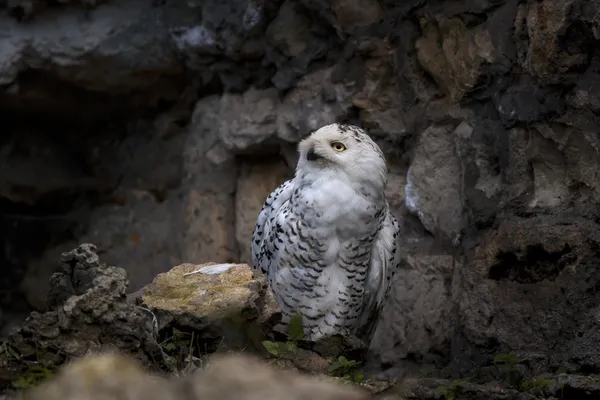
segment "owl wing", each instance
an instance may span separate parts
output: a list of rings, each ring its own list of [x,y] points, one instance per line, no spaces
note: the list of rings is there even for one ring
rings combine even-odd
[[[252,266],[255,270],[260,269],[262,273],[269,274],[271,267],[275,262],[274,256],[277,251],[277,237],[278,231],[274,228],[278,223],[282,225],[281,219],[285,217],[283,210],[287,208],[294,189],[293,178],[282,184],[277,188],[268,196],[258,217],[253,231],[251,248],[252,250]]]
[[[370,270],[366,283],[365,294],[365,303],[359,319],[359,330],[357,336],[361,338],[367,343],[369,343],[374,333],[377,321],[382,308],[390,290],[393,276],[400,264],[400,253],[398,250],[398,243],[397,239],[400,232],[400,228],[397,220],[392,213],[388,209],[386,217],[380,230],[374,241],[371,255]]]

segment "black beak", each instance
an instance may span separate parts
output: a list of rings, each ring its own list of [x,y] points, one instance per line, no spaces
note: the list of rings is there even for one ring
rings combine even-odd
[[[314,161],[320,158],[321,158],[314,150],[313,148],[310,148],[307,153],[306,156],[307,161]]]

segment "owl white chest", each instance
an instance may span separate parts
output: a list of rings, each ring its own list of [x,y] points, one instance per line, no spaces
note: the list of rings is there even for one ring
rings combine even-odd
[[[303,215],[303,219],[310,222],[311,226],[317,230],[317,234],[331,237],[334,233],[342,240],[352,236],[359,235],[372,229],[373,217],[377,210],[371,199],[364,196],[343,180],[337,179],[316,181],[313,185],[304,188],[296,201],[297,212]]]

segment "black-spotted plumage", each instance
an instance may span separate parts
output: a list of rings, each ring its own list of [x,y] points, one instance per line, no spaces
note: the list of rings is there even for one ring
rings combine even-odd
[[[282,310],[285,322],[298,311],[302,315],[306,335],[313,341],[325,335],[351,333],[368,342],[372,336],[377,318],[391,286],[391,279],[399,263],[397,247],[398,223],[390,211],[385,194],[387,179],[387,167],[381,150],[361,128],[349,125],[331,124],[321,128],[299,143],[300,156],[294,178],[285,182],[269,195],[257,220],[252,237],[252,266],[266,274],[275,297]]]

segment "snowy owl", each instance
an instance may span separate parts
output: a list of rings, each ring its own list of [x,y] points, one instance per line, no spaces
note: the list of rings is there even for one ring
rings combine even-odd
[[[287,324],[292,316],[298,313],[302,316],[306,339],[315,341],[322,337],[337,334],[353,334],[367,343],[371,340],[377,318],[390,288],[391,279],[399,264],[397,246],[398,222],[391,212],[385,194],[387,179],[387,165],[381,149],[361,128],[351,125],[332,124],[321,127],[298,144],[299,158],[294,177],[281,185],[268,196],[258,217],[252,236],[252,267],[266,274],[273,293],[282,311],[282,323]]]

